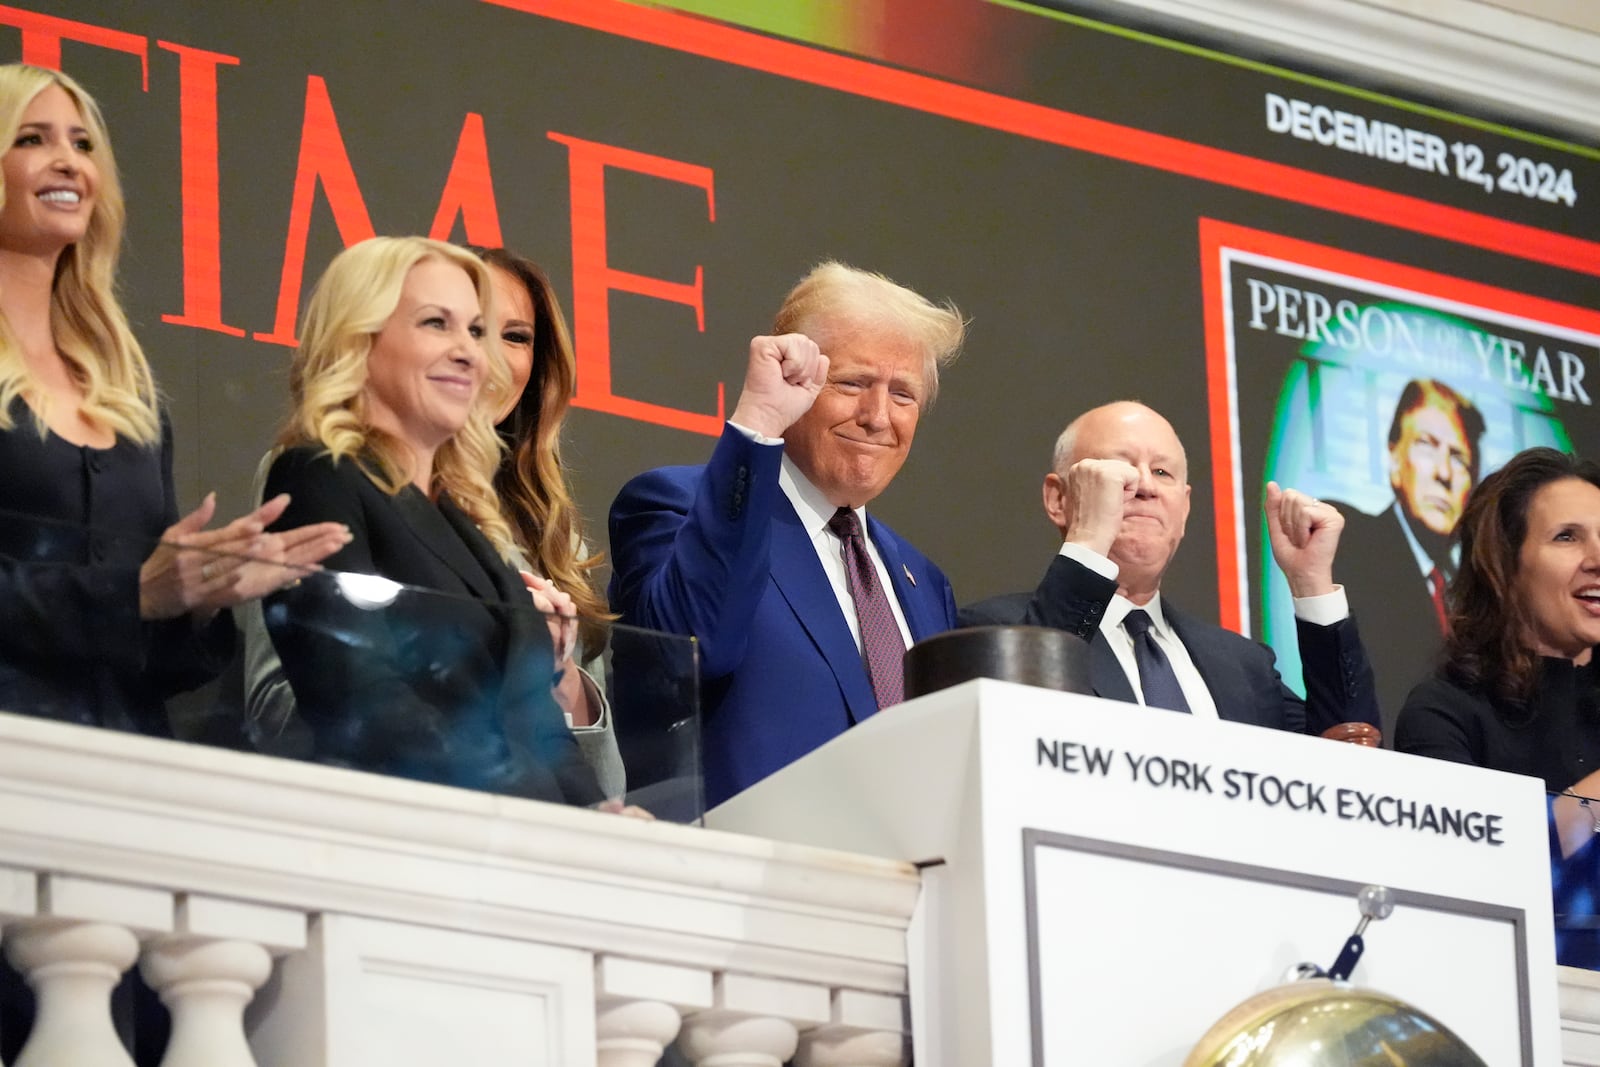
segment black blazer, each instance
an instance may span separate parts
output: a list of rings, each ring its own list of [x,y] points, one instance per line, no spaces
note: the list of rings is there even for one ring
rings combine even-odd
[[[1379,722],[1372,673],[1353,618],[1328,627],[1296,623],[1310,704],[1283,685],[1271,650],[1238,634],[1187,615],[1164,598],[1163,612],[1192,658],[1223,719],[1315,735],[1336,724],[1349,721]],[[1116,581],[1097,574],[1076,561],[1057,554],[1036,591],[992,598],[962,609],[962,625],[1022,624],[1050,626],[1070,631],[1091,643],[1091,680],[1096,696],[1134,702],[1133,688],[1111,648],[1099,631],[1099,624],[1117,588]]]
[[[603,797],[550,691],[553,663],[550,635],[521,581],[469,518],[445,496],[436,504],[411,485],[391,497],[348,458],[336,463],[315,447],[290,448],[273,463],[264,496],[287,492],[293,497],[277,528],[331,520],[346,523],[354,540],[323,564],[327,570],[266,598],[263,617],[302,716],[315,737],[314,759],[356,768],[500,793],[579,804],[597,803]],[[378,575],[420,590],[403,590],[392,602],[363,605],[344,595],[336,572]]]
[[[1371,516],[1342,504],[1336,504],[1346,520],[1338,545],[1338,569],[1346,588],[1352,613],[1373,643],[1371,653],[1386,737],[1394,737],[1397,717],[1411,686],[1437,662],[1443,640],[1429,588],[1393,508]]]

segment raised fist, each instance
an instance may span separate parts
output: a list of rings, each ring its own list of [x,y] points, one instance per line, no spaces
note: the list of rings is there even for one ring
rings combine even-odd
[[[1332,566],[1344,520],[1336,508],[1293,489],[1283,490],[1274,482],[1268,482],[1265,507],[1270,544],[1275,560],[1287,579],[1293,596],[1302,598],[1333,592]]]
[[[796,421],[809,410],[827,379],[828,359],[811,339],[801,334],[752,338],[743,388],[731,421],[764,436],[778,438]]]
[[[1104,556],[1108,556],[1121,528],[1126,507],[1138,491],[1140,475],[1138,469],[1123,460],[1087,458],[1072,464],[1064,477],[1052,474],[1045,479],[1046,509],[1064,533],[1064,540],[1086,547]]]

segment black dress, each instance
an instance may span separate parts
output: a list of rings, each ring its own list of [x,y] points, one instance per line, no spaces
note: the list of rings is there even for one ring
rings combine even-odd
[[[1515,705],[1491,696],[1481,687],[1467,687],[1441,672],[1414,687],[1400,712],[1395,739],[1396,750],[1541,778],[1552,793],[1566,789],[1600,767],[1600,658],[1581,668],[1564,659],[1544,658],[1535,694],[1528,706]]]
[[[275,460],[266,482],[265,497],[288,491],[292,501],[278,525],[288,527],[323,521],[344,522],[353,541],[323,563],[327,570],[266,598],[263,618],[302,717],[314,737],[312,759],[337,765],[511,795],[576,804],[594,804],[604,798],[552,694],[553,657],[549,633],[516,572],[504,562],[469,517],[445,497],[434,503],[412,485],[391,496],[370,480],[352,458],[335,462],[314,447],[289,448]],[[340,574],[377,575],[404,586],[363,590]]]
[[[75,446],[47,430],[42,439],[30,407],[19,398],[9,408],[13,428],[0,432],[0,710],[165,737],[170,734],[163,698],[206,682],[220,672],[233,653],[234,635],[230,613],[221,612],[203,629],[186,617],[150,623],[139,619],[139,570],[163,533],[179,517],[171,471],[172,436],[163,414],[160,445],[141,446],[120,438],[108,449]],[[165,1012],[129,971],[112,1003],[117,1028],[141,1065],[157,1064],[166,1040]],[[31,996],[14,970],[0,963],[0,1061],[12,1062],[32,1024]]]
[[[1339,538],[1336,570],[1346,590],[1351,613],[1361,628],[1373,666],[1386,744],[1393,744],[1399,711],[1416,679],[1437,661],[1442,637],[1427,580],[1419,566],[1394,505],[1373,516],[1347,505],[1333,502],[1346,519]]]
[[[31,409],[19,398],[11,404],[12,429],[0,432],[0,691],[0,709],[64,721],[169,736],[164,698],[204,683],[219,673],[234,650],[231,617],[224,611],[202,629],[186,617],[150,623],[139,619],[139,571],[163,532],[179,517],[171,472],[172,438],[165,416],[159,445],[142,446],[120,438],[107,450],[73,445],[49,431],[41,438]]]
[[[1561,792],[1600,767],[1600,657],[1592,654],[1590,664],[1579,668],[1566,659],[1543,658],[1535,696],[1525,707],[1492,697],[1480,687],[1467,687],[1440,673],[1415,686],[1401,711],[1395,741],[1396,750],[1542,778],[1551,795]],[[1600,833],[1569,856],[1563,857],[1552,817],[1549,836],[1553,908],[1556,918],[1556,956],[1559,964],[1600,970]]]

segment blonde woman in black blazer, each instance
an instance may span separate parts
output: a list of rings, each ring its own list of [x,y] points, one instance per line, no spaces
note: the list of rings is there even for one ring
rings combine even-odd
[[[266,483],[266,494],[290,493],[284,524],[333,520],[348,526],[353,540],[325,564],[331,569],[267,600],[265,622],[321,762],[534,798],[590,805],[603,799],[553,696],[553,685],[569,667],[570,623],[552,627],[530,609],[529,593],[513,566],[514,542],[490,483],[500,454],[491,419],[510,378],[497,347],[484,344],[484,307],[491,303],[492,282],[482,261],[462,249],[421,238],[376,238],[348,248],[331,263],[309,302],[290,376],[294,408]]]

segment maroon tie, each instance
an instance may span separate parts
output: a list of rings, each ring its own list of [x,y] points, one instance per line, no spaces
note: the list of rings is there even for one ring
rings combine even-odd
[[[829,529],[840,538],[842,559],[860,630],[863,657],[879,710],[903,701],[903,674],[904,640],[865,544],[858,518],[852,509],[841,507],[829,521]]]
[[[1445,601],[1445,580],[1439,568],[1435,566],[1429,571],[1427,578],[1437,622],[1441,634],[1448,637],[1450,633],[1447,608]]]

